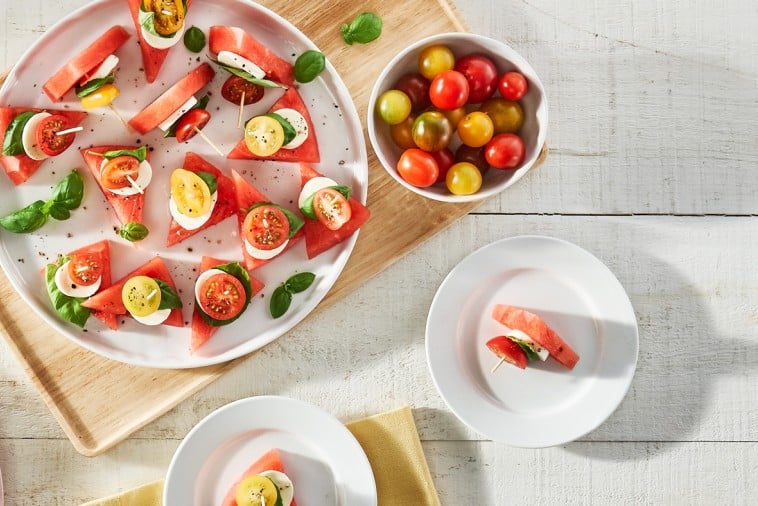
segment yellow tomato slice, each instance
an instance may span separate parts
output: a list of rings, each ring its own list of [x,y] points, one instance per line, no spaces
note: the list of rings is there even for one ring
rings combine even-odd
[[[157,282],[153,279],[147,276],[135,276],[127,280],[122,290],[122,301],[127,310],[134,316],[143,317],[149,316],[158,310],[161,300],[160,288]]]
[[[184,7],[182,0],[144,0],[143,7],[148,11],[154,13],[154,17],[153,22],[155,30],[160,34],[165,36],[174,34],[182,27],[186,13]]]
[[[110,104],[120,95],[120,91],[114,84],[106,84],[87,96],[81,98],[81,104],[84,109],[89,109],[102,107]]]
[[[208,213],[211,207],[211,194],[208,185],[196,174],[190,171],[183,169],[176,169],[172,174],[170,180],[170,191],[179,212],[184,215],[190,217],[197,217],[202,216]]]
[[[236,490],[235,499],[238,506],[260,506],[263,504],[273,506],[278,504],[282,504],[279,491],[277,487],[271,479],[260,475],[253,475],[241,481]]]
[[[245,143],[250,152],[257,156],[269,156],[275,153],[283,146],[284,140],[284,130],[280,123],[275,119],[269,116],[256,116],[249,120],[245,126]]]

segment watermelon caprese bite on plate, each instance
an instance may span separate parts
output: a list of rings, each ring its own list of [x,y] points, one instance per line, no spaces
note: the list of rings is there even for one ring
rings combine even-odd
[[[278,449],[271,449],[252,464],[230,488],[223,500],[222,506],[254,506],[263,505],[286,506],[297,506],[294,497],[294,486],[292,481],[286,473]]]

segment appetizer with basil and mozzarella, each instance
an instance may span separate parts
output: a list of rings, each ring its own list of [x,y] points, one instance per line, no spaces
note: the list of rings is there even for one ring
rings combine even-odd
[[[231,487],[224,498],[221,506],[297,506],[294,497],[294,486],[292,480],[287,476],[279,453],[276,449],[272,449],[251,465]]]
[[[338,184],[335,180],[324,176],[307,164],[301,162],[300,166],[301,182],[301,192],[298,199],[298,206],[305,217],[304,232],[308,258],[313,258],[348,238],[358,230],[368,219],[370,215],[369,209],[351,196],[351,187]]]
[[[265,264],[293,246],[298,241],[303,237],[299,230],[303,227],[303,220],[290,210],[278,204],[274,203],[243,178],[240,174],[233,170],[232,179],[235,187],[238,222],[243,255],[247,270],[251,271]]]
[[[148,83],[154,82],[171,48],[181,41],[185,27],[185,19],[191,0],[128,0],[129,8],[140,43],[141,50],[146,79]]]

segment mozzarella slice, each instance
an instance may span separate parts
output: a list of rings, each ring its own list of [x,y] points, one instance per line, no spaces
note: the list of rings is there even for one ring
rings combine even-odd
[[[119,62],[119,58],[115,55],[111,54],[98,66],[90,76],[88,80],[80,84],[82,86],[88,82],[96,79],[100,79],[108,76],[117,66]]]
[[[22,145],[25,152],[32,160],[43,160],[49,157],[47,156],[37,144],[36,135],[37,130],[41,122],[46,118],[51,116],[51,114],[46,112],[41,112],[32,116],[25,125],[22,132]]]
[[[140,28],[142,37],[147,44],[157,49],[166,49],[172,47],[178,43],[182,38],[184,30],[184,25],[183,23],[179,30],[169,37],[161,37],[153,34],[147,31],[141,26]],[[140,18],[144,17],[143,11],[140,10]],[[144,19],[140,19],[140,23],[141,25]]]
[[[197,217],[189,217],[179,212],[178,208],[175,201],[172,196],[169,201],[169,209],[172,216],[177,223],[183,228],[187,230],[194,230],[199,228],[209,220],[215,207],[218,197],[218,192],[214,192],[211,196],[211,204],[207,213]]]
[[[549,357],[549,353],[546,349],[534,342],[530,336],[522,331],[513,329],[506,335],[514,337],[532,346],[535,351],[539,357],[541,361],[545,361]]]
[[[197,103],[197,99],[192,95],[184,104],[161,123],[158,125],[161,131],[165,132],[183,115],[188,111]]]
[[[279,490],[282,502],[282,506],[290,506],[294,497],[294,490],[292,481],[288,477],[287,475],[281,472],[273,470],[266,470],[258,474],[261,476],[266,477],[272,480]]]
[[[153,173],[151,165],[146,161],[141,162],[139,168],[139,173],[135,183],[143,192],[151,181]],[[117,195],[126,196],[134,195],[142,192],[133,186],[132,185],[118,189],[105,189]],[[101,172],[107,161],[109,160],[103,159],[100,166]]]
[[[63,294],[72,297],[89,297],[95,294],[100,287],[102,280],[101,276],[96,282],[88,286],[79,285],[69,276],[68,267],[71,262],[66,262],[60,267],[56,271],[54,280],[57,287]]]
[[[210,278],[215,275],[220,274],[225,274],[223,270],[213,268],[206,271],[200,274],[197,279],[195,285],[195,297],[198,304],[201,299],[200,295],[200,291],[204,283]]]
[[[251,257],[262,260],[268,260],[275,257],[283,251],[287,245],[290,239],[285,240],[280,246],[274,249],[270,250],[264,250],[256,248],[245,239],[243,238],[244,245],[247,252]]]
[[[284,108],[273,111],[288,121],[293,126],[296,131],[296,136],[288,143],[282,146],[284,149],[294,149],[302,145],[309,136],[309,128],[304,116],[294,109],[288,108]]]
[[[142,324],[150,326],[156,326],[162,324],[169,316],[171,312],[171,309],[160,309],[147,316],[141,317],[132,314],[131,316],[137,321]]]
[[[338,186],[338,183],[331,179],[326,177],[316,177],[308,180],[301,191],[298,201],[298,207],[302,208],[306,199],[321,189],[329,187]]]
[[[250,74],[257,79],[262,79],[266,77],[266,72],[261,69],[261,68],[251,61],[233,52],[222,50],[217,54],[217,61],[224,64],[244,71]]]

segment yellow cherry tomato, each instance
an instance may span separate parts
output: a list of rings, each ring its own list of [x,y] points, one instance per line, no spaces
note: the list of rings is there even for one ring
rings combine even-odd
[[[211,207],[211,194],[208,186],[203,179],[193,172],[182,169],[176,169],[172,174],[170,180],[170,192],[179,212],[184,215],[190,217],[197,217],[202,216],[208,213]]]
[[[456,195],[469,195],[475,193],[481,188],[482,182],[482,177],[478,168],[473,164],[466,162],[460,162],[451,166],[446,175],[446,185],[449,191]]]
[[[255,116],[246,123],[244,140],[246,145],[250,152],[257,156],[270,156],[277,152],[284,144],[284,130],[280,123],[275,119],[269,116]]]
[[[282,504],[279,489],[270,478],[258,475],[254,475],[242,480],[238,486],[235,495],[235,499],[238,506],[260,506],[264,504],[268,506],[274,506],[278,504]]]
[[[479,111],[475,111],[464,116],[457,126],[457,132],[463,144],[472,147],[481,147],[488,143],[491,139],[494,133],[494,129],[493,122],[487,114]]]
[[[109,105],[120,95],[120,91],[114,84],[106,84],[87,96],[81,98],[81,104],[84,109],[90,109],[97,108]]]
[[[154,13],[153,23],[156,31],[160,34],[166,36],[176,33],[183,25],[186,13],[184,7],[183,0],[144,0],[142,6],[146,11]]]
[[[155,280],[147,276],[135,276],[127,280],[122,289],[122,301],[127,310],[134,316],[145,317],[156,312],[158,310],[161,300],[160,288]]]
[[[447,46],[436,44],[424,48],[419,54],[418,63],[419,72],[426,78],[431,80],[437,75],[444,71],[453,69],[455,64],[455,57],[452,51]]]

